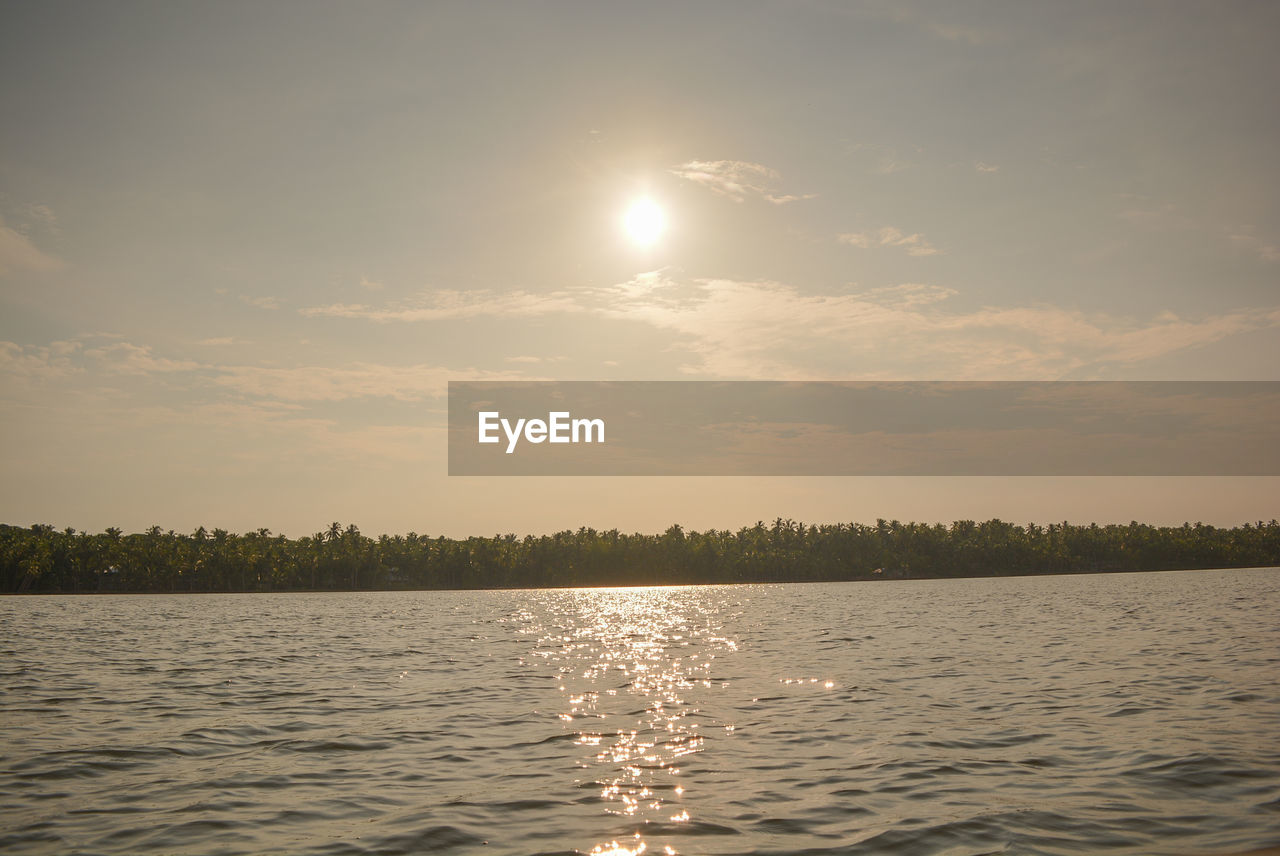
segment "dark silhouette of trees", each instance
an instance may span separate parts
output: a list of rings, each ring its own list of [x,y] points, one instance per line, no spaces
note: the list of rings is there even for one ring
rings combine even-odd
[[[1225,529],[1197,523],[1173,527],[1055,523],[1023,526],[997,520],[928,524],[885,521],[813,525],[782,518],[740,529],[697,532],[674,524],[659,536],[587,529],[520,538],[513,534],[455,539],[417,534],[365,537],[356,526],[336,523],[313,535],[290,539],[264,528],[240,535],[201,527],[187,536],[155,527],[127,536],[114,527],[97,534],[39,524],[27,527],[0,525],[0,592],[166,592],[432,589],[863,580],[1270,566],[1280,565],[1280,523],[1274,520]]]

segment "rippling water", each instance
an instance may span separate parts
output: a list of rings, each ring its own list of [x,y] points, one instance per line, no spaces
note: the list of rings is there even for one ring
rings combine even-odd
[[[6,598],[0,601],[0,851],[18,853],[910,854],[1221,854],[1280,844],[1280,570],[768,586],[486,592]]]

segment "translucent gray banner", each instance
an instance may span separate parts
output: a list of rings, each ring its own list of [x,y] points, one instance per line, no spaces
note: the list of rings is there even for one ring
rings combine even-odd
[[[1280,475],[1280,382],[449,382],[449,475],[696,475],[950,475]]]

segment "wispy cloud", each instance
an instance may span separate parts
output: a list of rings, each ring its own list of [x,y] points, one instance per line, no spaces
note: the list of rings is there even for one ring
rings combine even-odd
[[[982,162],[978,162],[974,165],[976,171],[983,173],[994,173],[999,171],[1000,169],[999,165],[989,164]]]
[[[717,160],[713,161],[690,161],[669,170],[675,175],[706,187],[719,194],[741,204],[749,198],[757,198],[779,205],[804,199],[815,198],[818,194],[781,194],[774,189],[782,177],[777,171],[761,164],[734,160]]]
[[[1150,361],[1253,331],[1280,329],[1280,308],[1273,307],[1186,318],[1167,312],[1145,319],[1075,311],[1047,305],[956,308],[952,289],[920,282],[844,293],[810,293],[780,282],[680,278],[676,271],[652,271],[612,286],[561,292],[551,303],[527,302],[528,295],[486,295],[483,312],[519,316],[531,310],[590,316],[598,326],[621,320],[672,335],[671,349],[688,355],[679,366],[688,375],[748,379],[1046,379],[1113,376]],[[510,366],[458,368],[430,364],[390,365],[371,363],[289,366],[223,364],[155,353],[152,347],[118,340],[59,341],[41,347],[0,341],[0,373],[8,390],[37,394],[53,385],[86,390],[122,384],[121,377],[170,378],[188,392],[192,406],[230,400],[307,406],[372,397],[412,403],[442,397],[449,379],[535,380],[520,369],[561,360],[524,354],[501,358]],[[401,316],[367,310],[349,317],[380,321]],[[453,305],[453,312],[477,312],[475,300]]]
[[[930,256],[942,253],[926,240],[921,233],[906,234],[896,227],[886,226],[870,232],[850,233],[841,234],[836,237],[840,242],[861,248],[892,247],[905,249],[908,254],[914,256]]]
[[[113,385],[129,375],[140,379],[178,376],[194,402],[216,400],[213,390],[223,390],[249,398],[278,403],[327,402],[366,398],[386,398],[404,401],[415,401],[444,396],[449,379],[488,380],[537,380],[518,370],[460,369],[428,364],[402,365],[359,363],[337,366],[316,365],[291,367],[219,364],[157,355],[152,347],[117,340],[101,345],[70,339],[41,346],[0,341],[0,376],[9,388],[35,389],[45,385],[76,379],[83,385],[99,385],[109,377]]]
[[[282,368],[251,366],[222,366],[213,383],[248,396],[278,401],[293,402],[336,401],[363,398],[388,398],[404,401],[416,401],[443,396],[449,380],[464,377],[470,380],[529,380],[528,376],[518,372],[459,370],[425,364],[404,366],[358,363],[348,366],[306,366]]]
[[[10,381],[27,382],[49,382],[89,373],[104,375],[150,375],[194,371],[204,367],[198,362],[157,356],[150,346],[141,346],[122,341],[111,341],[107,344],[97,345],[80,340],[59,340],[46,345],[22,345],[12,342],[0,342],[0,374]],[[101,334],[86,338],[101,339]]]
[[[904,156],[900,148],[876,143],[861,142],[851,146],[851,152],[858,156],[860,160],[870,160],[872,173],[880,175],[889,175],[912,168],[914,162],[910,158],[923,154],[923,148],[918,145],[907,146],[908,154]]]
[[[1254,228],[1250,226],[1245,226],[1231,231],[1228,237],[1233,246],[1257,256],[1261,261],[1272,262],[1280,262],[1280,244],[1258,237]]]
[[[382,322],[399,321],[436,321],[491,316],[526,316],[560,312],[580,311],[581,307],[566,290],[541,294],[522,291],[497,292],[486,290],[467,291],[451,290],[437,290],[422,294],[411,300],[384,306],[339,303],[301,309],[302,316],[314,317],[360,318]]]
[[[518,355],[505,358],[505,362],[511,363],[526,364],[554,363],[567,361],[568,357],[560,355],[545,357],[530,355]]]
[[[199,370],[202,364],[188,360],[178,360],[156,356],[150,346],[140,346],[124,342],[118,342],[101,347],[85,349],[84,356],[95,361],[101,369],[111,373],[141,375]]]
[[[257,296],[241,295],[240,300],[249,305],[259,308],[271,310],[277,309],[281,306],[279,299],[273,296]]]
[[[26,235],[6,225],[0,220],[0,276],[20,271],[41,272],[53,272],[65,266],[62,261],[37,248]]]
[[[676,334],[672,348],[692,354],[683,372],[721,377],[797,379],[846,378],[1047,379],[1096,375],[1106,367],[1121,369],[1253,330],[1280,328],[1280,309],[1274,307],[1187,318],[1164,312],[1146,321],[1101,313],[1089,314],[1047,305],[990,307],[958,311],[950,302],[955,290],[918,282],[841,294],[811,294],[785,283],[681,278],[675,270],[649,271],[611,286],[566,290],[542,296],[521,292],[436,295],[417,308],[322,307],[306,313],[384,321],[431,321],[475,316],[506,317],[559,313],[638,323]],[[333,384],[354,391],[367,385],[394,397],[419,394],[418,366],[402,376],[382,374],[378,384],[361,369],[323,370],[241,369],[220,382],[267,394],[326,397]],[[868,246],[891,246],[927,253],[933,249],[922,237],[891,229],[857,237]],[[524,355],[504,358],[510,364],[534,365],[547,359]]]
[[[1227,241],[1235,249],[1255,256],[1262,261],[1271,263],[1280,262],[1280,241],[1260,236],[1255,226],[1229,223],[1225,225],[1209,221],[1205,216],[1187,211],[1186,207],[1172,202],[1156,203],[1145,197],[1126,194],[1119,197],[1125,205],[1117,213],[1118,217],[1131,225],[1144,231],[1158,233],[1191,232],[1217,236],[1225,234]]]
[[[1118,212],[1118,216],[1130,224],[1143,230],[1154,232],[1185,231],[1195,230],[1199,228],[1195,220],[1184,212],[1181,207],[1170,202],[1157,204],[1146,198],[1127,195],[1121,197],[1127,204]]]
[[[953,11],[946,5],[917,8],[898,2],[872,2],[858,9],[868,14],[889,19],[899,24],[916,28],[943,40],[977,46],[989,43],[997,38],[996,32],[955,21],[946,20],[947,13]]]
[[[695,359],[685,366],[688,373],[730,377],[789,379],[857,378],[874,379],[1054,379],[1107,366],[1125,367],[1253,330],[1280,328],[1280,309],[1233,312],[1188,320],[1166,313],[1147,321],[1073,311],[1050,306],[987,308],[971,311],[951,311],[946,303],[952,290],[919,284],[840,295],[806,294],[783,283],[704,280],[689,285],[663,279],[642,290],[628,283],[614,291],[602,315],[647,323],[676,332]]]
[[[61,379],[84,371],[75,359],[80,348],[78,343],[59,341],[46,346],[21,345],[10,341],[0,341],[0,377],[11,383],[44,382]]]
[[[47,205],[36,203],[24,205],[21,210],[27,221],[48,232],[55,235],[60,233],[58,218],[52,209]]]

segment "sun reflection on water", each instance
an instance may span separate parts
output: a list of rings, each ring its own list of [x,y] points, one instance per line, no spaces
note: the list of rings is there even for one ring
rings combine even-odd
[[[697,821],[685,799],[689,791],[679,783],[681,766],[706,748],[708,727],[723,736],[733,733],[733,723],[716,720],[698,707],[694,691],[730,686],[717,669],[716,658],[737,651],[737,642],[724,635],[718,614],[707,610],[691,590],[675,588],[575,589],[556,601],[558,614],[543,624],[527,621],[528,631],[540,634],[533,654],[555,669],[563,706],[557,715],[583,753],[580,767],[592,777],[579,784],[595,783],[606,813],[635,822],[639,829],[676,831]],[[650,846],[639,830],[630,839],[608,840],[590,849],[591,856],[637,856]],[[676,849],[665,844],[659,852],[675,855]]]

